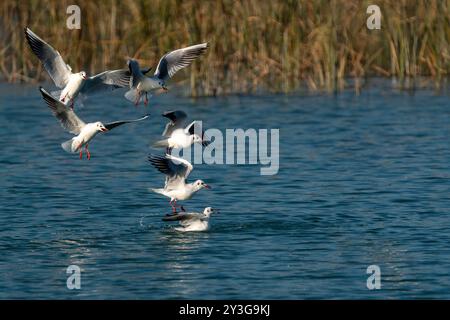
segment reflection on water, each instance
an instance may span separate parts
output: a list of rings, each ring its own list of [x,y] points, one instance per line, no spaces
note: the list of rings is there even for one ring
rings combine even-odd
[[[119,93],[93,99],[78,113],[87,120],[110,120],[134,118],[148,112],[153,116],[148,122],[121,127],[97,138],[90,146],[92,159],[83,162],[61,150],[60,143],[68,138],[46,108],[35,87],[0,85],[0,97],[9,104],[0,104],[0,173],[2,177],[0,188],[1,217],[0,238],[0,298],[115,298],[136,299],[193,298],[255,299],[346,298],[449,298],[450,237],[449,142],[450,134],[448,97],[420,91],[413,96],[380,90],[366,91],[359,97],[345,93],[338,96],[280,96],[209,98],[193,100],[169,94],[157,97],[150,109],[136,108],[124,101]],[[201,233],[179,233],[160,219],[171,210],[164,197],[148,192],[148,188],[163,186],[163,177],[146,162],[147,153],[161,151],[148,149],[149,142],[158,138],[166,123],[159,115],[162,111],[177,108],[187,111],[192,119],[200,119],[207,128],[280,128],[280,170],[276,176],[261,176],[259,166],[196,165],[190,177],[211,183],[215,189],[199,193],[184,205],[190,210],[200,211],[207,206],[221,208],[221,214],[212,217],[211,231]],[[382,276],[382,290],[366,290],[367,265],[380,265]],[[81,291],[66,289],[66,269],[71,263],[81,267]]]

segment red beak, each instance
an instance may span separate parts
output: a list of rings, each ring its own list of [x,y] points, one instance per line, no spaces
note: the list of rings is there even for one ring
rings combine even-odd
[[[210,185],[204,184],[204,187],[207,189],[212,189]]]
[[[101,128],[102,133],[103,132],[105,132],[109,131],[109,130],[105,128]]]

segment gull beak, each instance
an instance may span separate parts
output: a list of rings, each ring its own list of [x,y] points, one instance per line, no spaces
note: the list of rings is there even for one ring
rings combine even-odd
[[[220,212],[220,210],[215,208],[212,208],[212,212],[216,214],[219,214]]]
[[[105,132],[110,131],[106,128],[101,128],[102,133],[103,132]]]
[[[210,185],[206,184],[204,184],[204,187],[207,189],[212,189]]]
[[[169,89],[165,86],[162,86],[163,90],[167,92],[168,90]]]

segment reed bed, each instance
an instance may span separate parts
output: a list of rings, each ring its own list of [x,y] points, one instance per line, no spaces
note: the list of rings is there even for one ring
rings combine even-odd
[[[181,72],[174,81],[185,85],[192,96],[263,92],[289,92],[303,88],[335,92],[350,87],[359,92],[369,77],[391,77],[400,88],[414,88],[427,83],[439,88],[450,71],[450,0],[376,0],[382,12],[381,30],[367,30],[367,8],[374,1],[346,0],[257,0],[235,1],[228,0],[206,1],[186,0],[76,1],[82,10],[80,31],[66,29],[66,8],[74,1],[4,0],[0,3],[0,76],[9,82],[38,81],[49,79],[27,46],[22,29],[28,26],[59,50],[68,63],[77,69],[93,73],[112,68],[123,68],[128,57],[137,58],[141,64],[155,67],[160,56],[169,50],[205,41],[210,43],[210,51],[188,69]]]

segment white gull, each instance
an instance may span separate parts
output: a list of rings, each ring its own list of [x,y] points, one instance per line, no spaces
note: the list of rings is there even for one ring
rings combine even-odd
[[[70,103],[72,107],[75,99],[80,93],[85,94],[101,92],[114,89],[128,86],[130,81],[130,74],[128,69],[122,69],[109,71],[105,71],[94,76],[88,77],[85,71],[73,73],[71,67],[65,63],[59,52],[57,51],[27,27],[25,27],[25,34],[27,41],[32,51],[41,61],[44,67],[54,82],[56,86],[62,90],[58,92],[60,100],[66,104]]]
[[[153,166],[166,175],[165,184],[164,188],[155,189],[151,189],[151,191],[158,193],[170,198],[170,204],[174,213],[176,213],[177,201],[188,200],[198,191],[204,188],[210,189],[211,187],[201,180],[197,180],[192,183],[187,183],[186,179],[194,168],[187,160],[167,154],[163,157],[154,155],[150,155],[148,159]],[[181,205],[181,208],[184,212],[184,209]]]
[[[78,117],[72,109],[56,99],[41,87],[39,88],[44,100],[52,111],[54,115],[60,122],[64,129],[75,135],[75,137],[61,144],[62,148],[67,152],[72,153],[79,152],[81,160],[82,158],[82,147],[84,146],[88,159],[90,159],[90,153],[88,149],[88,143],[100,132],[105,132],[126,123],[135,122],[143,120],[149,117],[149,114],[139,119],[131,120],[117,121],[105,124],[99,121],[91,123],[85,123]]]
[[[143,95],[144,97],[144,104],[148,104],[148,92],[160,89],[167,90],[166,83],[177,71],[188,66],[197,58],[204,53],[208,47],[208,43],[203,43],[172,51],[164,55],[160,60],[153,76],[149,77],[145,76],[142,72],[137,61],[133,59],[128,60],[128,66],[131,74],[130,89],[125,95],[126,98],[138,105]]]
[[[210,142],[205,139],[204,131],[202,130],[199,121],[194,121],[184,128],[184,124],[187,117],[186,113],[180,110],[176,110],[174,111],[165,111],[162,115],[170,120],[166,125],[165,129],[162,135],[166,139],[160,140],[153,144],[154,147],[165,147],[168,154],[170,154],[172,149],[175,148],[180,149],[189,147],[194,143],[199,143],[206,147]]]
[[[202,213],[196,213],[194,212],[190,213],[184,212],[173,214],[165,216],[162,220],[170,222],[171,221],[178,221],[181,227],[176,227],[175,230],[183,232],[196,231],[205,231],[209,229],[210,225],[209,221],[212,213],[218,213],[218,210],[210,207],[206,207]]]

